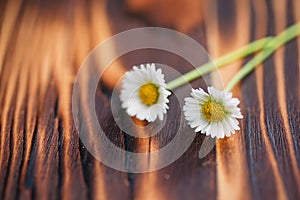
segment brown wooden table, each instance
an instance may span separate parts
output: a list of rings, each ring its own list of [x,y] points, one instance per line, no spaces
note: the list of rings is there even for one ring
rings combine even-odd
[[[73,81],[82,61],[97,44],[112,35],[131,28],[156,25],[141,17],[127,13],[121,0],[101,1],[92,0],[84,1],[35,1],[9,0],[0,2],[0,199],[181,199],[300,199],[300,193],[300,79],[300,38],[289,43],[279,50],[247,77],[233,90],[234,96],[239,97],[244,118],[240,123],[241,131],[233,136],[217,141],[216,147],[203,159],[198,158],[199,149],[204,139],[203,135],[198,134],[190,147],[180,158],[170,165],[157,171],[138,174],[121,172],[103,165],[88,152],[80,140],[72,118],[71,101]],[[204,20],[186,29],[170,25],[166,27],[182,31],[202,44],[214,59],[249,42],[262,37],[279,33],[286,27],[300,20],[300,0],[212,0],[203,2],[199,13]],[[129,136],[117,127],[112,117],[108,117],[110,112],[110,99],[111,89],[117,77],[124,72],[124,65],[128,68],[137,63],[155,62],[168,64],[183,74],[192,68],[182,60],[165,52],[142,50],[125,55],[115,62],[116,77],[110,77],[99,87],[95,96],[98,116],[108,138],[121,148],[134,152],[146,152],[161,148],[174,137],[174,129],[165,129],[155,136],[143,139]],[[225,67],[220,70],[225,85],[232,76],[249,58],[245,58]],[[180,108],[172,96],[168,115],[176,117]],[[191,83],[195,87],[206,87],[201,79]]]

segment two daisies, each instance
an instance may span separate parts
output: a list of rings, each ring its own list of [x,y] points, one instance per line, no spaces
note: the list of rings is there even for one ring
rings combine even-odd
[[[244,118],[243,117],[238,107],[239,101],[237,98],[232,98],[232,93],[227,92],[244,77],[252,71],[263,62],[280,47],[300,35],[300,22],[292,25],[276,36],[272,37],[268,37],[255,41],[236,51],[230,53],[222,57],[215,61],[217,67],[221,66],[254,53],[258,52],[256,56],[244,65],[228,84],[225,91],[219,91],[212,87],[208,87],[208,93],[201,89],[192,89],[191,97],[185,98],[185,104],[183,108],[185,117],[189,124],[196,132],[200,132],[209,136],[219,138],[223,138],[230,135],[239,129],[237,118],[238,119]],[[123,88],[121,92],[120,98],[122,102],[122,106],[130,116],[135,116],[141,120],[146,120],[150,122],[155,121],[158,117],[161,121],[168,108],[168,97],[171,93],[167,90],[164,78],[161,69],[156,69],[154,64],[147,64],[146,66],[134,67],[132,71],[126,73],[123,82]],[[207,72],[211,70],[209,63],[198,68]],[[194,78],[200,76],[199,72],[192,70],[195,76],[189,77],[190,81]],[[185,84],[180,79],[180,85]],[[175,78],[176,85],[177,83]]]
[[[208,93],[201,89],[192,89],[190,97],[185,98],[185,104],[183,107],[185,118],[188,122],[191,128],[195,129],[195,132],[200,132],[214,138],[223,138],[232,134],[237,130],[240,130],[238,119],[244,118],[243,117],[237,105],[241,102],[236,98],[232,98],[232,92],[220,91],[212,87],[208,87]],[[153,122],[158,118],[162,120],[164,114],[168,111],[168,96],[172,93],[166,89],[166,84],[161,69],[156,69],[155,64],[147,64],[139,67],[134,66],[132,71],[126,72],[123,81],[123,87],[121,91],[120,98],[122,102],[122,107],[125,109],[129,116],[134,116],[141,120],[146,120],[149,122]]]

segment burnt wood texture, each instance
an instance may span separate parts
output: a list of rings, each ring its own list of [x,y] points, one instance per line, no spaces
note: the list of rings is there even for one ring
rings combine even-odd
[[[152,21],[126,11],[124,1],[118,0],[33,1],[7,0],[0,2],[0,199],[187,199],[300,199],[300,38],[295,39],[281,48],[233,89],[233,94],[241,100],[241,107],[244,118],[240,121],[241,131],[228,138],[218,140],[213,150],[203,159],[198,158],[199,149],[205,137],[198,134],[190,147],[179,159],[165,168],[152,172],[138,174],[121,172],[105,166],[90,154],[80,140],[72,116],[72,88],[76,74],[83,60],[94,47],[102,41],[115,34],[132,28],[157,25]],[[198,41],[209,53],[212,58],[216,58],[264,36],[275,35],[293,23],[300,22],[300,0],[203,0],[194,24],[182,29],[171,23],[165,27],[181,31]],[[113,76],[99,84],[95,97],[98,119],[109,139],[116,145],[128,151],[137,152],[145,152],[154,151],[166,145],[173,137],[179,127],[170,124],[156,135],[149,138],[135,138],[124,133],[116,124],[111,114],[111,89],[116,81]],[[182,59],[168,53],[149,49],[129,53],[114,62],[116,80],[133,65],[140,63],[154,62],[166,64],[183,73],[193,68]],[[228,65],[220,70],[225,86],[232,77],[252,56]],[[180,111],[175,98],[171,95],[169,115],[176,123]],[[206,87],[202,79],[192,82],[193,87]],[[210,77],[214,82],[214,73]]]

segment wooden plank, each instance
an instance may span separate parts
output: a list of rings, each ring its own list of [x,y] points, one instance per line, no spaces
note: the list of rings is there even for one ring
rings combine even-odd
[[[55,2],[50,5],[42,1],[35,4],[23,0],[0,2],[0,190],[0,199],[167,199],[296,199],[300,197],[300,139],[299,135],[300,127],[299,80],[300,74],[300,39],[291,42],[283,47],[242,81],[233,91],[234,96],[240,98],[244,118],[241,122],[241,131],[233,136],[218,141],[216,147],[203,159],[198,159],[198,153],[205,137],[199,134],[185,153],[175,162],[160,170],[139,174],[120,172],[104,165],[89,152],[81,141],[73,121],[71,104],[74,79],[82,61],[97,44],[115,33],[131,28],[155,25],[140,17],[126,13],[120,0],[108,1],[98,1],[94,0],[69,2]],[[299,0],[248,0],[244,1],[234,0],[226,1],[200,1],[203,12],[196,15],[193,10],[193,22],[186,23],[179,21],[173,28],[183,31],[203,45],[214,59],[253,40],[278,33],[288,26],[300,20],[300,16],[297,9],[300,5]],[[157,135],[147,138],[136,138],[128,135],[119,128],[111,113],[111,90],[124,73],[133,65],[149,62],[163,63],[183,73],[193,68],[190,64],[172,54],[148,49],[129,53],[113,63],[100,84],[95,95],[97,117],[108,138],[118,147],[127,151],[148,153],[152,163],[157,163],[163,158],[151,159],[151,152],[158,150],[170,142],[178,130],[181,112],[180,107],[174,95],[170,97],[170,106],[166,125]],[[220,70],[225,85],[249,58],[238,61]],[[202,78],[192,83],[193,87],[207,87]],[[78,99],[82,104],[86,104],[85,95],[87,91],[81,87],[82,99]],[[212,74],[212,83],[219,83],[218,75]],[[106,51],[111,55],[115,53],[114,46]],[[87,117],[89,110],[84,110],[82,117]],[[129,163],[127,156],[124,160],[124,165]],[[84,81],[90,82],[88,73]],[[132,130],[144,134],[142,130]]]
[[[263,65],[259,65],[255,72],[249,75],[243,82],[247,82],[247,86],[245,83],[242,88],[247,113],[245,117],[246,123],[247,133],[246,137],[247,157],[250,173],[251,189],[254,199],[260,199],[269,198],[270,194],[273,194],[274,198],[286,199],[286,193],[275,159],[267,133],[265,122],[265,117],[263,101],[263,83],[262,79],[264,75],[263,72]],[[252,24],[251,30],[256,30],[251,33],[252,40],[264,37],[267,35],[268,14],[266,1],[253,1],[253,19],[255,23]]]
[[[207,23],[211,27],[208,31],[208,50],[214,58],[218,57],[249,42],[249,26],[250,20],[248,7],[250,2],[248,1],[231,1],[227,2],[219,1],[213,1],[214,7],[218,7],[221,11],[214,10],[209,10],[206,17]],[[241,131],[231,137],[222,139],[217,141],[216,151],[217,163],[217,199],[250,199],[251,195],[248,180],[248,171],[245,156],[246,155],[244,133],[243,129],[244,123],[242,120],[241,125]],[[225,68],[221,68],[218,72],[212,74],[213,84],[216,87],[222,89],[239,69],[242,63],[240,60],[229,65]],[[240,94],[240,88],[236,87],[233,91],[234,96],[238,97],[242,101],[242,97]],[[221,12],[225,6],[226,11]],[[242,102],[242,110],[244,110]],[[222,79],[220,81],[220,74]],[[215,14],[211,14],[212,11]]]

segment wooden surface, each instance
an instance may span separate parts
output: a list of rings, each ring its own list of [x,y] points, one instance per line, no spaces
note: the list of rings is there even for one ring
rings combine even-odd
[[[95,159],[81,143],[72,119],[71,103],[72,87],[78,68],[91,49],[105,39],[114,34],[134,27],[151,26],[156,24],[136,15],[128,14],[124,9],[123,0],[99,1],[30,1],[0,1],[0,161],[0,199],[205,199],[300,199],[300,80],[300,38],[289,43],[278,51],[261,66],[243,80],[241,84],[234,89],[234,96],[241,98],[241,107],[244,118],[241,122],[241,131],[233,136],[217,141],[216,147],[203,159],[198,159],[198,151],[205,136],[198,135],[187,151],[176,161],[163,169],[149,173],[135,174],[120,172],[105,166]],[[212,0],[202,2],[199,14],[202,22],[197,21],[191,26],[174,26],[170,24],[165,26],[184,32],[198,41],[206,48],[212,57],[216,58],[249,42],[262,37],[276,34],[289,25],[300,21],[300,0]],[[97,113],[107,135],[116,145],[129,151],[138,152],[146,152],[158,149],[165,145],[174,135],[174,129],[164,129],[157,135],[147,139],[136,139],[122,132],[115,124],[113,118],[104,118],[110,111],[110,89],[116,80],[102,80],[107,83],[105,88],[99,87],[96,94]],[[165,53],[148,50],[126,55],[114,63],[114,69],[118,71],[117,77],[136,63],[147,62],[159,62],[168,64],[183,73],[191,69],[184,61]],[[236,62],[222,69],[221,72],[225,85],[232,76],[249,58]],[[172,96],[168,115],[175,116],[179,108]],[[199,80],[192,83],[194,87],[205,87],[203,81]],[[216,74],[211,74],[213,82]]]

